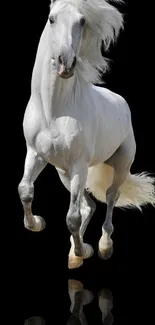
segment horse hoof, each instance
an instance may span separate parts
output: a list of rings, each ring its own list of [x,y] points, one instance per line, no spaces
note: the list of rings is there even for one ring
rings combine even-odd
[[[82,267],[83,262],[83,258],[78,256],[72,255],[69,256],[68,264],[68,268],[71,269],[75,269],[80,267],[81,265]]]
[[[31,225],[30,226],[25,218],[24,219],[24,227],[29,230],[35,232],[39,232],[45,229],[46,225],[46,223],[44,219],[42,217],[38,216],[33,216],[33,224]]]
[[[76,292],[79,291],[83,290],[83,285],[80,281],[72,279],[69,279],[68,284],[69,290],[72,290]]]
[[[99,293],[99,303],[101,300],[101,302],[105,300],[111,301],[112,302],[113,301],[113,297],[112,293],[109,289],[105,288],[107,289],[102,289]]]
[[[113,252],[113,245],[105,249],[103,249],[103,248],[98,250],[98,254],[101,259],[106,260],[110,258],[112,256]]]
[[[92,257],[94,254],[94,250],[92,246],[88,244],[84,243],[84,248],[83,259],[87,259]]]
[[[84,289],[83,292],[84,297],[83,298],[83,305],[87,305],[91,303],[92,302],[94,298],[93,293],[89,290]]]
[[[83,288],[83,284],[79,281],[78,280],[74,280],[70,279],[68,282],[68,286],[70,294],[76,294],[76,292],[83,292],[83,297],[82,299],[83,305],[86,305],[91,303],[94,297],[91,291],[87,290]]]

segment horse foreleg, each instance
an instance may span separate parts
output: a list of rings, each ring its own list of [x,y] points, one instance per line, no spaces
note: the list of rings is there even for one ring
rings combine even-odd
[[[96,204],[94,202],[90,197],[86,190],[84,190],[84,194],[80,211],[82,216],[82,221],[80,229],[80,235],[82,239],[83,239],[85,232],[90,221],[94,213],[96,208]],[[75,268],[82,265],[83,261],[83,258],[75,255],[74,248],[75,250],[73,236],[70,237],[71,245],[71,246],[69,254],[69,267],[70,269]],[[85,244],[85,246],[87,245],[87,250],[91,251],[90,252],[90,253],[87,257],[87,258],[92,256],[93,254],[93,248],[90,246],[92,245]]]
[[[84,190],[80,211],[82,217],[81,224],[79,231],[81,239],[83,240],[83,238],[84,234],[92,216],[93,215],[96,208],[96,204],[94,202],[90,197],[86,190]],[[75,255],[75,248],[73,236],[71,235],[70,239],[71,243],[71,247],[70,249],[68,263],[68,267],[71,269],[79,267],[83,264],[83,256],[79,256]],[[71,189],[71,181],[68,174],[65,172],[57,168],[57,171],[59,175],[61,181],[68,191],[72,190]],[[87,245],[87,251],[89,248],[90,254],[86,256],[88,257],[87,258],[92,256],[93,254],[93,249],[90,245],[86,244],[84,244],[86,248]]]
[[[88,167],[84,160],[80,160],[79,162],[74,165],[73,166],[70,171],[69,173],[70,180],[71,178],[70,185],[70,190],[71,194],[70,201],[70,206],[67,214],[66,221],[68,229],[72,235],[73,240],[74,244],[74,254],[79,257],[82,258],[86,258],[90,257],[91,254],[92,256],[92,251],[91,246],[88,245],[83,243],[83,239],[81,233],[82,218],[81,211],[82,197],[83,199],[84,190],[86,182],[88,170]]]
[[[28,148],[26,157],[25,161],[24,174],[22,179],[19,185],[18,186],[18,190],[21,201],[23,206],[24,212],[24,225],[26,229],[33,231],[40,231],[44,229],[45,227],[45,223],[44,219],[38,216],[33,216],[31,208],[34,195],[34,182],[42,170],[45,168],[46,164],[43,159],[39,156],[37,154],[34,150]]]

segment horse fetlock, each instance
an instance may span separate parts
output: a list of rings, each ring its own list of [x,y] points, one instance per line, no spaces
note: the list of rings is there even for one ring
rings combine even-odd
[[[77,215],[72,216],[68,215],[67,217],[67,221],[66,219],[68,229],[71,233],[76,235],[79,231],[81,225],[82,219],[81,215],[79,214]]]
[[[20,198],[22,202],[31,202],[33,200],[34,192],[34,186],[32,184],[24,183],[20,183],[18,187],[18,191]]]
[[[28,220],[25,215],[24,220],[24,224],[25,228],[31,231],[35,232],[39,232],[45,229],[46,225],[46,223],[44,219],[42,217],[34,215],[35,216],[31,215],[31,221],[30,219]]]
[[[111,224],[107,223],[104,223],[102,231],[102,236],[105,236],[103,235],[108,234],[108,236],[111,236],[114,230],[114,228],[112,224],[110,223]]]
[[[83,257],[83,249],[80,247],[75,247],[74,251],[75,255],[79,257]]]
[[[83,257],[83,259],[86,259],[92,257],[94,253],[94,251],[91,245],[84,243],[83,245],[79,247],[75,247],[74,252],[76,256]]]

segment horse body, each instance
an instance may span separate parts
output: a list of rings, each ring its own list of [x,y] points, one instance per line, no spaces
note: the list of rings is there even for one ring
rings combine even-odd
[[[79,74],[66,81],[60,79],[57,75],[50,57],[48,62],[40,61],[40,65],[37,70],[37,77],[39,73],[40,82],[34,73],[32,79],[33,86],[32,91],[31,98],[25,113],[24,124],[24,132],[28,147],[32,146],[41,157],[47,162],[66,171],[79,157],[83,156],[89,167],[95,164],[101,163],[107,160],[117,149],[124,140],[131,126],[131,118],[129,109],[125,100],[120,96],[105,88],[90,85],[85,82]],[[41,72],[44,65],[51,68],[50,75],[42,86],[42,81],[43,77]],[[38,83],[40,84],[41,92],[36,91]],[[115,140],[112,134],[115,128]],[[52,90],[56,88],[56,93]],[[38,57],[41,55],[38,51]]]
[[[106,61],[100,54],[101,38],[107,46],[118,33],[122,25],[122,16],[115,8],[103,0],[59,0],[52,1],[49,19],[41,36],[32,75],[31,94],[24,116],[23,126],[27,149],[23,177],[18,188],[20,197],[24,210],[24,224],[27,229],[34,231],[40,231],[44,229],[45,223],[41,217],[33,215],[31,209],[34,193],[34,182],[47,163],[54,165],[64,186],[71,192],[70,204],[66,220],[67,226],[71,234],[71,247],[69,255],[69,267],[74,268],[80,266],[85,258],[92,257],[93,251],[91,246],[83,242],[83,237],[90,220],[95,210],[95,204],[89,195],[87,189],[98,199],[107,204],[106,218],[102,228],[102,235],[99,242],[99,255],[105,259],[111,256],[113,246],[111,236],[113,231],[112,218],[114,206],[137,207],[150,203],[154,205],[155,201],[153,179],[146,174],[140,175],[131,175],[130,169],[135,157],[136,146],[129,107],[124,98],[108,89],[93,85],[98,81],[98,69],[106,68]]]

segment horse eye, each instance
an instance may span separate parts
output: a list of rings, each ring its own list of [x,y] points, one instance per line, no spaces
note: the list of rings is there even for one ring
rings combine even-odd
[[[50,16],[49,18],[50,24],[53,24],[55,22],[54,17]]]
[[[80,20],[80,25],[83,26],[84,26],[85,22],[86,22],[84,17],[83,16]]]

